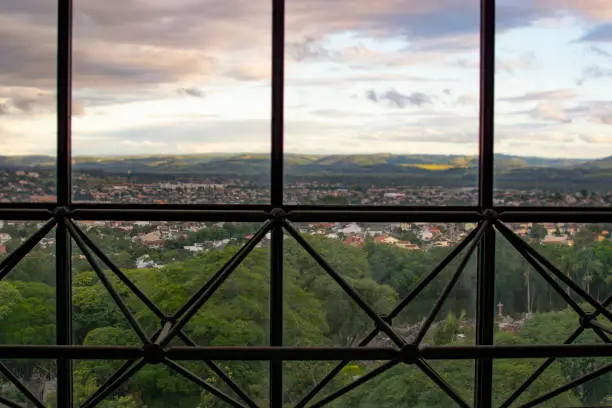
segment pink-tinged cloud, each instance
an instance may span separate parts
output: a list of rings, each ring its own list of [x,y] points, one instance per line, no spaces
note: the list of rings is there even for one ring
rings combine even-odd
[[[512,102],[522,102],[541,101],[568,100],[572,99],[576,97],[576,95],[573,91],[565,89],[560,89],[556,90],[550,90],[534,92],[529,92],[519,96],[500,98],[501,101]]]

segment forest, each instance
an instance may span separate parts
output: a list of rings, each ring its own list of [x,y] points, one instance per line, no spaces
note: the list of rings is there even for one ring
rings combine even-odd
[[[374,327],[370,319],[293,239],[285,239],[284,344],[298,346],[354,346]],[[180,245],[169,241],[164,248],[154,251],[100,229],[88,231],[89,235],[145,294],[167,314],[175,313],[240,247],[235,244],[189,257],[177,249]],[[186,334],[199,345],[251,346],[268,344],[269,312],[269,256],[266,244],[256,248],[185,327]],[[496,302],[503,304],[503,317],[517,323],[516,330],[496,330],[496,344],[560,344],[578,325],[578,317],[565,302],[511,246],[498,235],[496,261]],[[452,248],[433,248],[416,252],[370,241],[360,247],[345,245],[342,241],[308,235],[307,239],[378,313],[388,313],[409,290],[439,263]],[[53,344],[55,340],[55,278],[52,248],[38,247],[0,285],[0,344]],[[140,341],[93,270],[75,246],[73,269],[73,332],[75,344],[102,345],[138,345]],[[146,366],[99,406],[106,408],[221,408],[229,405],[163,365]],[[454,402],[415,366],[399,365],[331,403],[330,407],[450,407]],[[575,237],[574,246],[531,243],[567,275],[600,301],[612,291],[612,241],[595,239],[595,234],[585,233]],[[474,316],[476,304],[476,262],[473,256],[423,341],[432,345],[474,344]],[[604,358],[559,359],[516,402],[522,404],[611,361]],[[338,362],[286,362],[284,366],[284,400],[287,407],[295,405]],[[427,315],[460,260],[454,260],[392,323],[408,339]],[[215,362],[260,406],[267,405],[268,363],[219,361]],[[546,407],[601,406],[612,402],[612,375],[604,375],[542,404]],[[54,408],[54,361],[3,361],[41,397],[50,408]],[[500,405],[538,367],[542,360],[517,360],[494,361],[495,405]],[[124,361],[77,361],[74,368],[75,400],[82,404]],[[473,361],[431,361],[431,365],[468,403],[473,401],[474,365]],[[107,276],[149,334],[159,329],[159,320],[108,270]],[[321,392],[320,398],[376,368],[382,361],[355,361],[343,368],[339,376]],[[183,362],[179,363],[228,394],[235,395],[203,362]],[[164,262],[164,268],[135,269],[134,259],[145,253]],[[0,394],[27,405],[23,397],[4,379],[0,379]],[[589,330],[578,341],[601,342]],[[390,345],[381,335],[375,341],[380,345]],[[27,232],[10,231],[15,236]]]

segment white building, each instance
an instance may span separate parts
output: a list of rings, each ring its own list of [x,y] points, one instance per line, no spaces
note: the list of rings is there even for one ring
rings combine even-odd
[[[344,228],[337,231],[346,235],[358,234],[362,232],[363,230],[359,225],[355,223],[350,223],[352,224],[349,224]]]

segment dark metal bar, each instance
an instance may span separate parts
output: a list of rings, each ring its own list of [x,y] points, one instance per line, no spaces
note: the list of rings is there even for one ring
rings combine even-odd
[[[393,319],[402,312],[404,308],[418,296],[427,286],[432,281],[476,238],[480,228],[474,228],[465,238],[462,242],[457,245],[436,267],[433,271],[421,280],[406,296],[389,314],[389,318]]]
[[[165,359],[163,363],[170,368],[191,381],[200,386],[210,393],[232,406],[241,408],[245,408],[245,406],[230,396],[211,385],[191,371],[179,364],[169,359]]]
[[[460,406],[464,408],[470,408],[469,404],[445,381],[438,373],[423,360],[417,360],[416,365],[418,367],[439,387],[454,401]]]
[[[231,388],[233,392],[245,402],[248,407],[252,408],[258,408],[252,399],[230,378],[217,364],[210,360],[204,360],[204,363],[224,382]],[[188,346],[197,347],[196,343],[188,336],[182,331],[177,336]]]
[[[495,304],[494,300],[495,292],[495,231],[490,225],[485,232],[478,251],[477,296],[476,345],[491,345],[494,341],[494,312]],[[476,385],[474,389],[474,399],[477,407],[491,407],[492,403],[492,378],[493,362],[489,359],[482,359],[475,362],[475,377]]]
[[[358,387],[377,376],[387,371],[401,362],[397,361],[390,361],[385,363],[356,380],[346,386],[311,405],[310,408],[318,408],[323,406],[333,401]]]
[[[568,208],[564,207],[558,211],[553,207],[538,211],[534,211],[530,209],[526,209],[526,211],[518,211],[514,210],[500,213],[499,219],[505,222],[553,222],[592,223],[607,223],[612,222],[612,207],[606,211],[597,210],[571,211]]]
[[[67,207],[71,204],[72,192],[71,184],[72,176],[71,172],[72,154],[71,134],[72,114],[72,48],[73,26],[73,0],[58,0],[57,67],[57,141],[57,205]]]
[[[483,224],[479,225],[477,233],[463,257],[457,269],[445,286],[434,306],[422,325],[412,343],[417,345],[421,343],[434,320],[458,280],[474,251],[480,242],[483,235],[490,225],[490,221],[485,221]]]
[[[612,313],[591,296],[572,280],[566,276],[543,256],[517,236],[507,227],[502,222],[496,222],[496,226],[500,231],[506,231],[506,239],[525,257],[524,253],[528,253],[545,267],[558,279],[568,286],[572,290],[592,306],[601,314],[602,314],[612,322]]]
[[[285,0],[272,0],[272,63],[271,72],[272,76],[271,89],[271,201],[272,207],[279,208],[283,205],[284,177],[284,88],[284,66],[285,62],[284,58],[285,42]]]
[[[493,208],[494,168],[494,143],[495,65],[495,0],[481,0],[480,31],[480,86],[479,139],[479,207],[484,210]]]
[[[608,334],[612,335],[612,328],[606,326],[599,322],[595,320],[591,320],[589,324],[598,328],[604,332]],[[609,338],[608,341],[609,343]]]
[[[518,214],[525,213],[529,214],[534,213],[560,214],[601,213],[606,213],[612,216],[612,206],[582,206],[576,205],[570,206],[564,205],[566,206],[495,206],[494,208],[496,212],[500,213],[502,212],[507,213]]]
[[[46,359],[58,359],[60,358],[68,360],[82,359],[91,360],[120,360],[135,359],[143,356],[143,352],[141,348],[137,347],[117,346],[92,346],[70,345],[0,345],[0,359],[11,359],[15,360],[28,359],[37,360]]]
[[[28,400],[38,408],[45,408],[45,406],[29,389],[26,385],[22,383],[18,377],[16,377],[4,363],[0,362],[0,373],[14,385],[26,398]]]
[[[284,316],[283,312],[284,304],[283,296],[284,290],[283,264],[284,256],[283,243],[284,233],[282,228],[282,224],[276,224],[272,230],[272,240],[270,250],[270,299],[269,303],[270,311],[269,333],[271,346],[283,346],[283,320]],[[271,407],[283,407],[283,365],[282,361],[271,361],[269,367],[270,382],[269,383],[269,395]]]
[[[571,389],[612,371],[612,364],[608,364],[587,374],[564,385],[537,398],[527,403],[520,406],[520,408],[530,408],[549,400]]]
[[[194,204],[150,206],[118,203],[98,206],[84,203],[71,203],[69,216],[76,220],[134,221],[144,220],[151,221],[222,221],[263,222],[270,218],[270,205],[215,205],[208,207]],[[330,206],[320,206],[305,210],[298,206],[283,206],[290,221],[297,222],[443,222],[453,223],[476,222],[489,218],[484,212],[480,212],[476,207],[466,209],[435,206],[427,207],[347,206],[340,207]],[[509,209],[494,207],[499,219],[505,222],[559,222],[592,223],[612,222],[612,207],[606,211],[600,208],[587,208],[576,211],[567,207],[529,208],[513,207]],[[0,219],[9,220],[47,220],[57,204],[18,203],[0,203]]]
[[[43,209],[37,210],[38,209],[18,208],[12,208],[8,209],[0,209],[0,220],[19,221],[33,221],[31,220],[39,221],[48,220],[52,215],[51,211]],[[19,206],[19,203],[14,205]]]
[[[540,377],[539,376],[557,359],[554,357],[549,358],[543,363],[538,368],[519,388],[508,397],[500,407],[501,408],[507,408],[522,395],[523,392]],[[581,325],[567,338],[564,344],[571,344],[587,329]],[[605,307],[612,303],[612,293],[604,300],[603,305]],[[596,318],[599,313],[593,312],[592,319]]]
[[[293,204],[291,205],[284,205],[283,208],[287,213],[307,213],[314,212],[337,213],[355,212],[394,213],[416,213],[423,212],[427,213],[438,212],[465,213],[478,213],[479,209],[477,205],[465,205],[461,206],[457,205],[412,205],[408,204],[402,205],[380,205],[346,204],[342,205],[332,204]]]
[[[164,209],[122,209],[119,205],[115,208],[103,209],[75,209],[70,212],[71,219],[80,220],[102,220],[125,221],[189,221],[196,222],[219,221],[254,222],[263,222],[270,217],[265,211],[252,211],[212,210],[214,211],[203,210],[177,209],[168,210]]]
[[[494,153],[495,80],[495,37],[496,33],[495,18],[495,0],[480,0],[480,80],[479,143],[479,206],[484,214],[492,215],[494,188]],[[476,345],[488,345],[493,343],[494,325],[493,321],[494,303],[493,299],[495,284],[494,278],[495,232],[491,227],[486,233],[479,249],[478,263],[477,294]],[[490,408],[492,403],[492,360],[478,360],[475,367],[475,407],[480,408]]]
[[[285,220],[282,221],[285,228],[290,234],[314,259],[334,280],[355,303],[372,319],[378,328],[386,334],[397,346],[402,347],[406,345],[405,340],[391,328],[391,326],[381,318],[353,288],[336,272],[334,268],[323,259],[318,253],[295,229],[292,225]]]
[[[24,406],[9,400],[1,396],[0,397],[0,404],[2,404],[10,408],[26,408]]]
[[[72,49],[73,27],[73,0],[58,0],[57,74],[57,204],[61,207],[69,207],[72,198],[71,167],[72,156],[71,149],[72,84]],[[71,247],[70,238],[64,225],[58,225],[56,229],[56,340],[58,345],[72,345],[72,290]],[[58,358],[57,363],[57,403],[59,407],[73,408],[72,361],[65,358]]]
[[[583,317],[587,315],[582,308],[575,302],[559,284],[529,253],[521,253],[522,255],[538,273],[568,304],[579,316]],[[512,239],[512,232],[507,229],[499,230],[505,238],[509,241]],[[517,246],[512,242],[510,243],[518,250]]]
[[[200,297],[193,301],[191,299],[187,302],[192,304],[180,317],[165,338],[161,340],[160,345],[164,346],[168,345],[173,338],[178,334],[189,321],[199,310],[204,304],[215,292],[256,246],[271,228],[272,222],[268,221],[244,246],[239,252],[222,267],[217,276],[210,284],[207,289]]]
[[[462,252],[475,237],[479,229],[475,228],[435,267],[433,271],[421,279],[415,286],[389,314],[388,317],[390,320],[394,318],[402,312],[406,306],[410,304],[425,288],[433,280]],[[350,361],[344,360],[335,367],[320,381],[299,401],[295,408],[302,408],[318,394]],[[374,328],[358,345],[358,347],[363,347],[367,345],[379,334],[379,328]]]
[[[144,344],[149,344],[151,341],[146,334],[144,330],[122,298],[117,292],[108,278],[102,270],[84,242],[82,241],[80,236],[74,228],[72,223],[67,220],[65,225],[80,249],[94,270],[96,274],[119,308],[124,316],[128,321],[130,325]]]
[[[159,345],[162,339],[164,339],[168,334],[172,326],[172,322],[168,321],[164,323],[162,328],[159,332],[159,333],[156,337],[156,338],[152,337],[152,339],[154,338],[154,343]]]
[[[591,328],[596,335],[605,343],[612,343],[612,341],[608,336],[604,330],[603,330],[599,327],[595,325],[594,324]]]
[[[287,214],[287,219],[292,222],[395,222],[399,223],[406,222],[477,222],[487,218],[476,211],[438,211],[432,210],[414,211],[407,207],[402,211],[384,211],[372,205],[371,209],[359,211],[352,209],[348,209],[345,211],[327,211],[323,209],[319,210],[305,211],[292,211]]]
[[[65,225],[59,222],[56,228],[56,343],[59,345],[72,345],[72,290],[71,249],[70,237]],[[57,399],[59,407],[65,407],[69,408],[73,407],[73,390],[72,377],[73,362],[63,355],[59,355],[57,362]]]
[[[330,371],[324,378],[314,385],[314,387],[310,389],[306,395],[302,397],[298,403],[296,404],[295,408],[303,408],[328,384],[339,374],[346,365],[350,363],[350,360],[343,360]],[[368,344],[378,335],[379,331],[376,327],[359,343],[358,347],[363,347]]]
[[[120,386],[128,379],[130,378],[143,367],[146,365],[144,359],[142,359],[133,364],[130,368],[126,370],[121,374],[117,376],[113,376],[114,378],[112,382],[108,382],[102,389],[102,387],[89,399],[85,403],[81,405],[81,408],[92,408],[94,407],[103,400]]]
[[[224,268],[222,268],[206,282],[200,290],[190,297],[190,299],[175,313],[174,318],[177,319],[183,316],[209,289],[212,284],[223,274]],[[272,226],[272,222],[268,221],[264,226],[254,234],[250,241],[256,240],[260,241],[267,233]],[[242,256],[242,254],[246,249],[248,243],[244,246],[230,258],[224,266],[235,263],[238,256]]]
[[[301,361],[356,360],[391,360],[403,358],[402,351],[392,348],[381,348],[369,347],[365,348],[321,347],[281,347],[262,346],[258,347],[172,347],[166,351],[167,357],[173,360],[204,360],[233,361],[239,360],[244,361]]]
[[[4,279],[11,271],[49,232],[55,227],[56,223],[55,219],[51,219],[38,231],[29,238],[26,241],[0,262],[0,280]]]
[[[420,347],[418,354],[421,358],[428,360],[462,360],[485,359],[516,359],[537,358],[556,357],[560,358],[591,357],[607,357],[612,356],[612,345],[608,344],[597,343],[595,344],[574,344],[552,345],[511,345],[507,346],[497,345],[453,346],[424,346]]]
[[[119,280],[129,288],[155,315],[161,319],[166,319],[166,315],[119,269],[93,242],[72,220],[68,219],[65,221],[70,224],[72,228],[80,238],[108,268],[117,276]]]
[[[103,392],[109,387],[113,385],[119,378],[123,378],[124,374],[129,370],[135,366],[139,361],[137,360],[130,360],[126,362],[112,375],[84,402],[83,406],[93,399],[97,398],[98,395]]]
[[[102,202],[81,202],[77,201],[72,203],[70,208],[74,211],[78,211],[98,213],[107,210],[115,211],[120,210],[129,210],[137,212],[150,211],[160,212],[173,211],[184,211],[184,210],[203,213],[210,212],[216,213],[220,212],[253,213],[269,212],[272,207],[268,204],[207,204],[185,203],[175,204],[171,203],[163,204],[132,203],[110,202],[106,203]]]
[[[262,361],[279,360],[302,361],[306,360],[321,361],[354,360],[404,360],[408,357],[415,357],[430,360],[471,360],[483,358],[504,359],[542,358],[553,357],[564,358],[580,356],[585,357],[612,357],[612,344],[595,344],[523,345],[504,346],[500,345],[452,346],[420,346],[416,352],[407,356],[406,352],[393,348],[361,347],[272,347],[268,346],[256,347],[196,347],[174,346],[164,351],[165,356],[173,360],[195,360]],[[83,346],[79,345],[67,346],[52,345],[48,346],[34,345],[0,345],[0,359],[49,359],[64,358],[74,360],[128,360],[144,357],[143,348],[128,346]]]
[[[129,369],[139,362],[139,360],[128,360],[114,373],[90,396],[86,402],[95,398],[98,394],[102,392],[108,387],[112,385],[117,379],[122,377]],[[153,339],[158,339],[158,337],[162,331],[162,329],[158,329],[151,337]]]

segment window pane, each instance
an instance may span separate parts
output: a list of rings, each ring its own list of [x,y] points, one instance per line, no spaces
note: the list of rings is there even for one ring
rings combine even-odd
[[[270,2],[262,0],[251,1],[145,2],[134,0],[100,3],[94,0],[83,0],[77,4],[74,52],[75,73],[74,162],[75,197],[78,201],[157,203],[264,203],[268,196],[270,136]]]
[[[580,317],[567,302],[511,244],[498,234],[496,249],[496,322],[495,345],[502,345],[543,345],[562,344],[579,329]],[[612,245],[609,239],[609,224],[533,223],[507,224],[507,226],[595,300],[604,303],[612,291],[610,276]],[[520,397],[517,401],[524,403],[545,394],[610,362],[600,358],[561,358],[552,364]],[[494,362],[494,396],[498,405],[511,396],[536,370],[546,359],[510,359]],[[541,406],[607,406],[610,401],[609,375],[590,381],[547,402]],[[562,292],[566,294],[586,312],[594,310],[580,295],[558,280]],[[574,340],[573,344],[602,343],[602,339],[591,329],[586,329]],[[596,321],[610,328],[610,321],[601,315]]]
[[[478,51],[479,1],[444,1],[424,3],[410,0],[376,2],[375,6],[366,1],[309,1],[287,0],[286,152],[285,167],[287,187],[286,202],[302,204],[375,204],[431,205],[474,204],[477,195],[465,192],[475,188],[477,175],[478,109],[478,73],[476,61]]]
[[[557,360],[552,364],[517,398],[512,406],[516,406],[527,403],[556,389],[611,362],[610,358],[563,358]],[[499,406],[514,394],[517,390],[540,366],[546,360],[526,359],[507,359],[494,361],[493,378],[493,389],[494,405]],[[543,407],[608,407],[612,397],[609,384],[612,379],[612,375],[608,373],[596,378],[537,405]]]
[[[0,202],[44,202],[55,201],[56,112],[56,70],[57,6],[55,1],[42,2],[35,0],[3,1],[0,5],[0,73]]]
[[[519,223],[506,225],[561,272],[585,292],[602,303],[612,291],[612,281],[609,277],[612,270],[612,244],[610,240],[610,224],[538,223]],[[539,313],[557,312],[568,308],[567,302],[540,274],[501,234],[497,234],[496,277],[497,302],[505,321],[504,325],[511,331],[519,330],[527,316]],[[569,294],[573,300],[585,307],[589,306],[580,295],[571,290],[563,283],[559,283],[563,291]],[[568,333],[559,331],[560,338],[550,337],[549,343],[562,342]],[[579,323],[577,314],[574,323]]]
[[[37,345],[42,346],[56,344],[55,234],[52,230],[16,265],[4,279],[0,280],[0,345]],[[36,397],[47,404],[51,404],[55,400],[56,360],[9,360],[3,359],[2,363],[22,382],[27,385]],[[0,221],[0,262],[2,262],[43,226],[44,222],[26,221]],[[0,395],[10,400],[27,406],[25,397],[4,375],[0,375]]]
[[[389,314],[466,236],[474,226],[459,224],[405,224],[314,223],[295,225],[305,240],[366,302],[379,315]],[[294,346],[322,346],[357,347],[374,327],[373,321],[293,237],[285,240],[285,343]],[[476,297],[475,286],[475,256],[472,257],[425,336],[424,341],[431,344],[474,344],[473,320],[475,316]],[[393,314],[393,328],[408,341],[413,341],[447,283],[457,269],[465,249],[405,307]],[[395,347],[387,334],[380,333],[368,345],[380,347]]]
[[[567,206],[607,206],[611,204],[609,167],[612,144],[611,120],[612,106],[606,89],[612,72],[612,50],[610,24],[612,20],[612,7],[609,3],[557,1],[520,3],[510,0],[502,0],[497,2],[496,115],[496,182],[498,205]]]
[[[176,315],[190,299],[199,292],[211,279],[261,227],[261,223],[238,223],[81,221],[76,224],[86,235],[125,275],[146,296],[166,315]],[[229,276],[184,327],[183,331],[190,340],[201,346],[264,346],[269,344],[269,237],[265,236],[261,242]],[[139,345],[140,340],[96,274],[81,250],[73,244],[73,331],[76,344],[97,345]],[[130,381],[109,396],[107,401],[129,401],[139,395],[138,402],[148,406],[178,407],[223,406],[217,399],[174,371],[160,365],[145,367]],[[255,362],[214,362],[255,401],[265,401],[267,397],[267,363]],[[75,373],[75,397],[82,403],[122,365],[123,361],[89,362],[79,361]],[[160,329],[160,319],[96,256],[96,261],[133,314],[148,336]],[[180,364],[218,388],[236,398],[230,388],[207,362],[184,361]],[[171,344],[184,346],[184,341],[177,337]]]

